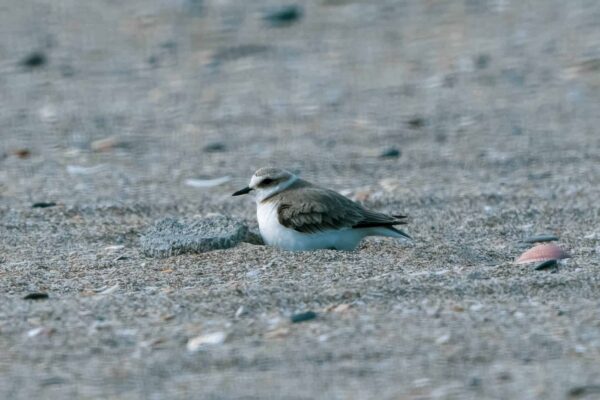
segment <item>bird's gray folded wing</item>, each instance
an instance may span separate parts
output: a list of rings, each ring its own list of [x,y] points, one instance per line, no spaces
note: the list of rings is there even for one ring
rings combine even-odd
[[[283,196],[279,199],[278,214],[278,220],[284,226],[305,233],[313,233],[330,230],[384,226],[390,226],[404,223],[401,220],[385,214],[367,210],[359,204],[333,191],[321,188],[306,188],[300,193],[294,193],[298,196],[287,198]]]

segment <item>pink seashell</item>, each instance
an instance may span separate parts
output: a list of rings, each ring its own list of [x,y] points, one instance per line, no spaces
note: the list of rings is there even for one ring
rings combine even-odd
[[[521,255],[516,261],[517,264],[522,264],[546,261],[549,260],[557,260],[571,257],[570,255],[555,244],[540,244],[528,250]]]

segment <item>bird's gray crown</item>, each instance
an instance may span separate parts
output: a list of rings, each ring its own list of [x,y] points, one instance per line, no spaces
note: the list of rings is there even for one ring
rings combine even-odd
[[[294,175],[290,172],[286,170],[280,168],[270,167],[265,167],[258,169],[254,174],[254,176],[258,177],[262,177],[279,178],[286,176],[290,176]]]

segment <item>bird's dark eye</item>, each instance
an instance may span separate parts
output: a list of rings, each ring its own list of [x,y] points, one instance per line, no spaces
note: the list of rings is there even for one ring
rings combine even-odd
[[[267,178],[262,180],[260,186],[266,186],[271,184],[275,181],[274,180],[270,178]]]

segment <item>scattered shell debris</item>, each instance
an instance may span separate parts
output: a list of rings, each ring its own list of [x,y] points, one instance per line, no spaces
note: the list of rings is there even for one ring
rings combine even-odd
[[[116,136],[110,136],[100,139],[96,140],[90,143],[90,147],[92,151],[99,152],[106,152],[111,150],[117,147],[123,146],[124,142],[120,138]]]
[[[99,294],[102,295],[106,295],[111,294],[115,292],[119,289],[119,285],[118,283],[110,287],[105,287],[98,289],[94,290]]]
[[[42,327],[37,327],[29,330],[26,334],[27,337],[32,338],[40,336],[50,336],[55,332],[54,328]]]
[[[184,181],[185,185],[192,187],[199,188],[209,188],[218,186],[228,182],[232,179],[229,175],[217,178],[211,179],[187,179]]]
[[[111,245],[105,247],[104,250],[108,252],[113,252],[124,249],[126,247],[123,245]]]
[[[517,264],[524,264],[548,261],[549,260],[558,260],[568,258],[571,256],[558,246],[554,244],[540,244],[524,252],[516,261]]]
[[[104,170],[104,165],[88,166],[90,167],[83,166],[71,165],[67,165],[66,168],[67,173],[71,174],[72,175],[91,175],[100,172],[103,168]]]
[[[224,343],[227,337],[226,333],[221,331],[217,331],[192,338],[188,340],[186,347],[189,352],[194,352],[198,351],[203,348],[210,346],[218,345]]]
[[[265,339],[278,339],[283,338],[289,335],[290,333],[289,329],[285,327],[280,327],[269,331],[264,334]]]

